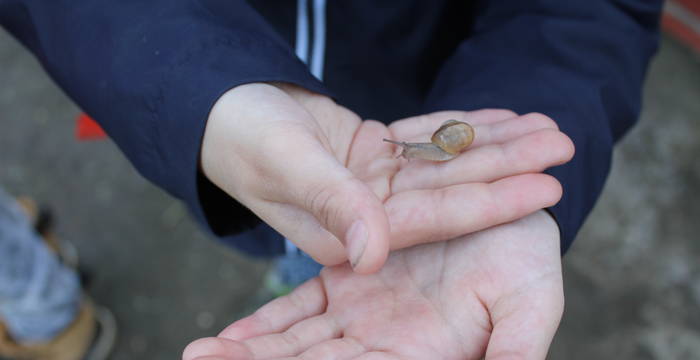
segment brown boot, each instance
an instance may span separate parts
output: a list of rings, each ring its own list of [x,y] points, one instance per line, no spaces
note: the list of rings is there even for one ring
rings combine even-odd
[[[0,358],[28,360],[103,360],[107,358],[115,342],[117,329],[113,314],[108,309],[95,306],[86,296],[74,321],[56,337],[46,342],[30,344],[19,344],[12,339],[6,326],[0,318]],[[27,197],[19,197],[17,201],[45,243],[66,265],[78,269],[77,252],[70,243],[62,243],[55,235],[52,228],[52,221],[41,219],[44,215],[35,201]]]
[[[52,340],[46,342],[30,344],[19,344],[13,341],[2,324],[0,324],[0,355],[16,359],[47,360],[79,360],[84,359],[93,341],[96,328],[96,324],[94,307],[91,302],[86,301],[72,324]]]

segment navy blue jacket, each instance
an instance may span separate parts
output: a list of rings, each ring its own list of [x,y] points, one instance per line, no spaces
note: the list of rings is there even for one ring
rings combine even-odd
[[[638,118],[642,83],[650,59],[657,47],[661,0],[512,0],[436,1],[312,0],[317,11],[298,11],[296,2],[273,0],[119,0],[0,0],[0,23],[37,56],[43,66],[72,99],[100,123],[135,166],[146,177],[185,202],[201,222],[226,241],[252,254],[267,255],[283,251],[282,238],[259,223],[258,219],[202,176],[198,169],[199,151],[209,109],[221,94],[231,88],[248,82],[271,81],[290,82],[332,97],[364,118],[374,118],[387,122],[410,115],[448,109],[508,108],[519,113],[540,112],[552,117],[573,140],[578,151],[571,163],[549,170],[564,186],[563,200],[551,210],[562,230],[562,252],[566,251],[600,193],[610,166],[612,146]],[[316,59],[324,67],[316,79],[295,53],[294,46],[306,57],[302,41],[320,40],[326,47]],[[310,17],[309,32],[315,39],[303,38],[297,31],[302,15]],[[239,232],[255,226],[254,236]]]

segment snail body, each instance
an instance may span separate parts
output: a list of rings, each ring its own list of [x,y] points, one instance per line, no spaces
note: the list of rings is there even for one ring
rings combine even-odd
[[[384,141],[401,146],[403,149],[399,156],[408,159],[417,158],[432,161],[445,161],[450,160],[456,157],[473,142],[474,136],[474,130],[469,124],[455,120],[447,120],[433,133],[430,143],[412,143],[395,141],[387,139],[383,139]]]

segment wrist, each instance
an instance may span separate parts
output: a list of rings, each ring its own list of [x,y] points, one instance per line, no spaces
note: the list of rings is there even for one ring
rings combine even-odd
[[[276,93],[281,96],[281,91],[274,86],[264,83],[248,83],[231,88],[218,98],[209,112],[200,150],[199,165],[200,170],[205,177],[217,186],[233,196],[232,191],[235,187],[232,182],[234,178],[233,170],[239,167],[231,163],[239,152],[243,142],[239,138],[245,135],[242,129],[246,127],[245,119],[254,116],[255,107],[248,104],[259,104],[265,102],[265,93]]]

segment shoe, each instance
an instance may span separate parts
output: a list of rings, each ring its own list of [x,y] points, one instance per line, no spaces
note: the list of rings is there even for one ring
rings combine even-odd
[[[26,345],[15,342],[0,319],[0,360],[103,360],[107,358],[113,347],[117,336],[117,325],[113,313],[108,309],[94,304],[86,295],[81,308],[72,324],[52,340],[42,343]],[[81,279],[81,284],[84,290],[89,277],[87,272],[79,266],[77,248],[69,242],[60,241],[53,231],[54,222],[52,213],[48,209],[39,207],[33,199],[26,197],[19,197],[17,201],[42,239],[66,266],[76,269]]]
[[[97,306],[95,308],[95,319],[97,323],[97,329],[90,348],[85,358],[87,360],[102,360],[107,359],[113,348],[116,341],[117,333],[117,326],[115,318],[112,312],[108,308]]]
[[[117,332],[116,322],[112,313],[108,309],[94,305],[90,300],[86,300],[73,323],[52,340],[42,343],[26,344],[19,344],[11,339],[4,326],[0,322],[0,356],[14,360],[106,360],[113,347]]]

